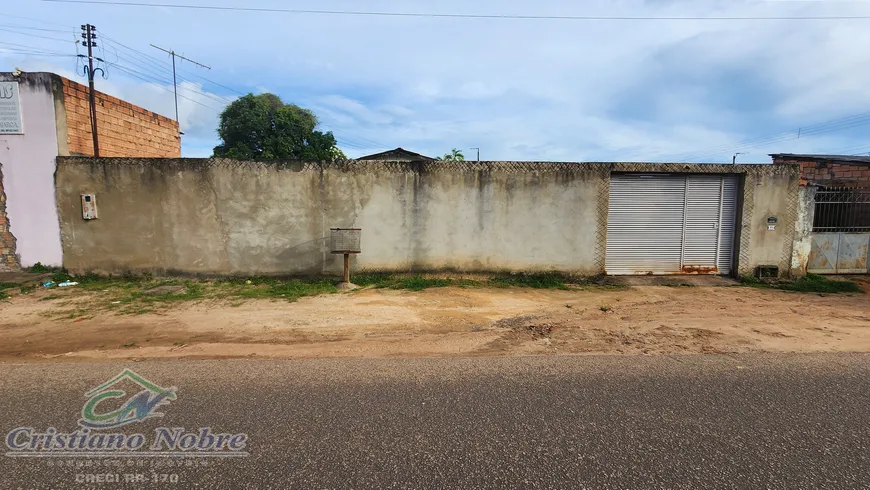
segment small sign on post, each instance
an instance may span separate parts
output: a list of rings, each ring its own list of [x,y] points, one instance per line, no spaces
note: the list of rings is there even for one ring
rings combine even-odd
[[[344,267],[343,282],[339,284],[339,288],[344,289],[354,289],[358,287],[350,282],[349,263],[349,258],[350,254],[360,254],[361,228],[331,228],[330,243],[331,254],[343,254],[344,258]]]

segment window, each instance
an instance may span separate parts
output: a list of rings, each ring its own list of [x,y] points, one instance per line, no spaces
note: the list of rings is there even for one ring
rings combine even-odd
[[[856,187],[820,187],[817,191],[815,197],[815,211],[813,225],[813,232],[870,232],[870,188]]]

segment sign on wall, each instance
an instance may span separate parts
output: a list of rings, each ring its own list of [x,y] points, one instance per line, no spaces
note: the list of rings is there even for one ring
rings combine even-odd
[[[23,130],[18,82],[8,82],[0,81],[0,134],[23,134]]]

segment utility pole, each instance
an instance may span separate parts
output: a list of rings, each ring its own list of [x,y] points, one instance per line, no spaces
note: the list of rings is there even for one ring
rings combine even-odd
[[[480,162],[480,148],[475,148],[473,147],[469,149],[476,150],[477,150],[477,162]]]
[[[165,52],[172,56],[173,79],[175,99],[175,108],[176,122],[179,123],[178,106],[177,84],[176,69],[176,57],[190,62],[203,68],[210,70],[212,68],[208,66],[187,58],[176,53],[171,49],[167,50],[153,44],[149,44],[153,47]]]
[[[94,25],[87,24],[81,26],[84,43],[88,50],[88,62],[87,71],[89,86],[89,98],[90,114],[93,142],[94,157],[99,157],[99,148],[97,128],[97,117],[94,82],[93,49],[96,45],[96,29]]]

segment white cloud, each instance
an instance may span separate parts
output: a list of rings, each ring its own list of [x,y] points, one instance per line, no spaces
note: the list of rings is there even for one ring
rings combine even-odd
[[[109,7],[94,7],[89,16],[112,38],[144,51],[152,41],[183,48],[191,57],[215,67],[206,76],[243,92],[269,89],[288,101],[312,108],[352,156],[399,146],[436,155],[454,148],[480,147],[483,158],[548,160],[667,159],[690,151],[722,147],[701,157],[729,162],[736,142],[870,110],[870,70],[863,47],[870,42],[867,21],[572,21],[357,17]],[[476,2],[405,0],[375,0],[361,4],[348,0],[334,0],[328,9],[575,15],[648,16],[753,16],[870,15],[870,5],[845,2],[698,1],[692,2],[623,0],[582,2],[505,0]],[[203,154],[216,140],[217,112],[179,98],[180,117],[186,136],[185,154]],[[171,117],[174,113],[171,93],[116,72],[99,87]],[[861,146],[860,135],[844,132],[775,141],[749,150],[754,161],[767,161],[765,151],[818,151]],[[73,6],[34,4],[32,9],[12,5],[12,13],[67,24],[81,12]],[[209,98],[226,90],[186,82],[179,93],[220,110],[222,103]],[[293,8],[328,8],[312,0],[297,0]],[[265,0],[257,5],[289,8],[285,1]],[[121,50],[122,63],[136,63]]]

